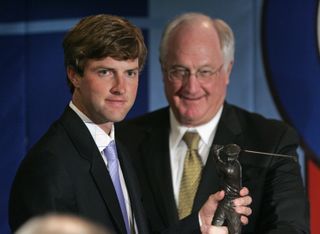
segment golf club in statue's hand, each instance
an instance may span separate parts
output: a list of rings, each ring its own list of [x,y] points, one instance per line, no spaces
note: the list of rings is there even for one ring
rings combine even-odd
[[[242,225],[240,219],[241,215],[237,213],[234,209],[233,202],[234,199],[240,197],[239,193],[242,187],[242,169],[241,165],[238,160],[239,152],[244,152],[257,155],[266,155],[287,158],[294,159],[292,160],[297,161],[296,157],[288,155],[278,154],[259,152],[260,151],[242,150],[237,144],[230,144],[226,145],[213,145],[213,153],[215,164],[216,162],[217,171],[223,183],[222,188],[225,192],[225,197],[219,204],[214,216],[212,224],[218,226],[222,226],[226,222],[230,234],[240,234]]]

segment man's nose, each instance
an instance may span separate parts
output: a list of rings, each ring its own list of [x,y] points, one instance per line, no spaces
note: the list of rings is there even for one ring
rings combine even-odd
[[[190,92],[191,92],[195,91],[198,87],[199,85],[199,81],[198,81],[196,73],[190,73],[189,77],[187,77],[184,81],[183,85],[185,89],[186,89]]]
[[[125,93],[125,77],[123,75],[117,74],[114,76],[112,90],[111,88],[112,93],[120,95],[121,94]]]

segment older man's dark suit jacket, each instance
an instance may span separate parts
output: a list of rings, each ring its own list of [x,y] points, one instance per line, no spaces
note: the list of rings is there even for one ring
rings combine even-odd
[[[10,198],[9,211],[9,219],[10,225],[13,231],[30,218],[34,216],[49,212],[58,212],[69,213],[83,216],[104,225],[116,233],[125,233],[125,226],[112,182],[100,153],[94,141],[87,128],[83,122],[74,111],[67,107],[61,118],[52,125],[48,131],[32,149],[25,158],[19,168],[13,184]],[[140,233],[148,233],[146,221],[142,207],[140,193],[133,168],[130,164],[124,147],[116,140],[118,154],[121,166],[130,198],[132,208],[139,232]]]
[[[299,164],[290,159],[277,158],[269,156],[251,155],[242,152],[239,157],[243,171],[243,185],[249,188],[253,201],[251,207],[253,212],[249,219],[249,224],[243,228],[243,233],[309,233],[309,215],[308,204],[300,173]],[[153,230],[160,230],[178,223],[178,215],[173,193],[169,154],[169,137],[170,125],[168,108],[164,108],[117,126],[118,137],[124,142],[130,150],[130,154],[135,156],[135,165],[142,185],[144,204],[148,217],[151,221]],[[296,156],[296,149],[298,145],[298,138],[293,129],[284,124],[274,120],[268,120],[259,115],[250,113],[234,106],[225,103],[222,115],[213,144],[219,144],[223,145],[233,143],[237,144],[244,149],[292,155]],[[221,187],[221,181],[216,172],[213,156],[210,154],[202,173],[202,178],[194,202],[193,211],[196,213],[207,199],[209,195],[218,191]],[[190,230],[191,234],[197,230]]]

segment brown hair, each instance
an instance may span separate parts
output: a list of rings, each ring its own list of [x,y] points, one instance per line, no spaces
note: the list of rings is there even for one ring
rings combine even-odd
[[[117,60],[129,60],[138,58],[139,62],[139,70],[141,71],[145,62],[147,51],[141,30],[127,20],[122,17],[104,14],[100,14],[86,17],[80,20],[81,21],[67,33],[63,41],[64,57],[65,67],[72,67],[79,75],[83,75],[85,65],[88,59],[101,59],[107,57],[111,57]],[[68,78],[68,84],[70,87],[72,93],[74,88]]]

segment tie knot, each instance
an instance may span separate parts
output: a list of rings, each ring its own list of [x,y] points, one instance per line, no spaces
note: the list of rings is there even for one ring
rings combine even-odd
[[[111,140],[107,147],[104,149],[104,153],[108,161],[108,162],[113,161],[117,159],[116,146],[115,141],[113,140]]]
[[[189,150],[198,150],[198,145],[200,138],[199,134],[196,132],[186,132],[183,137],[183,139],[187,145]]]

